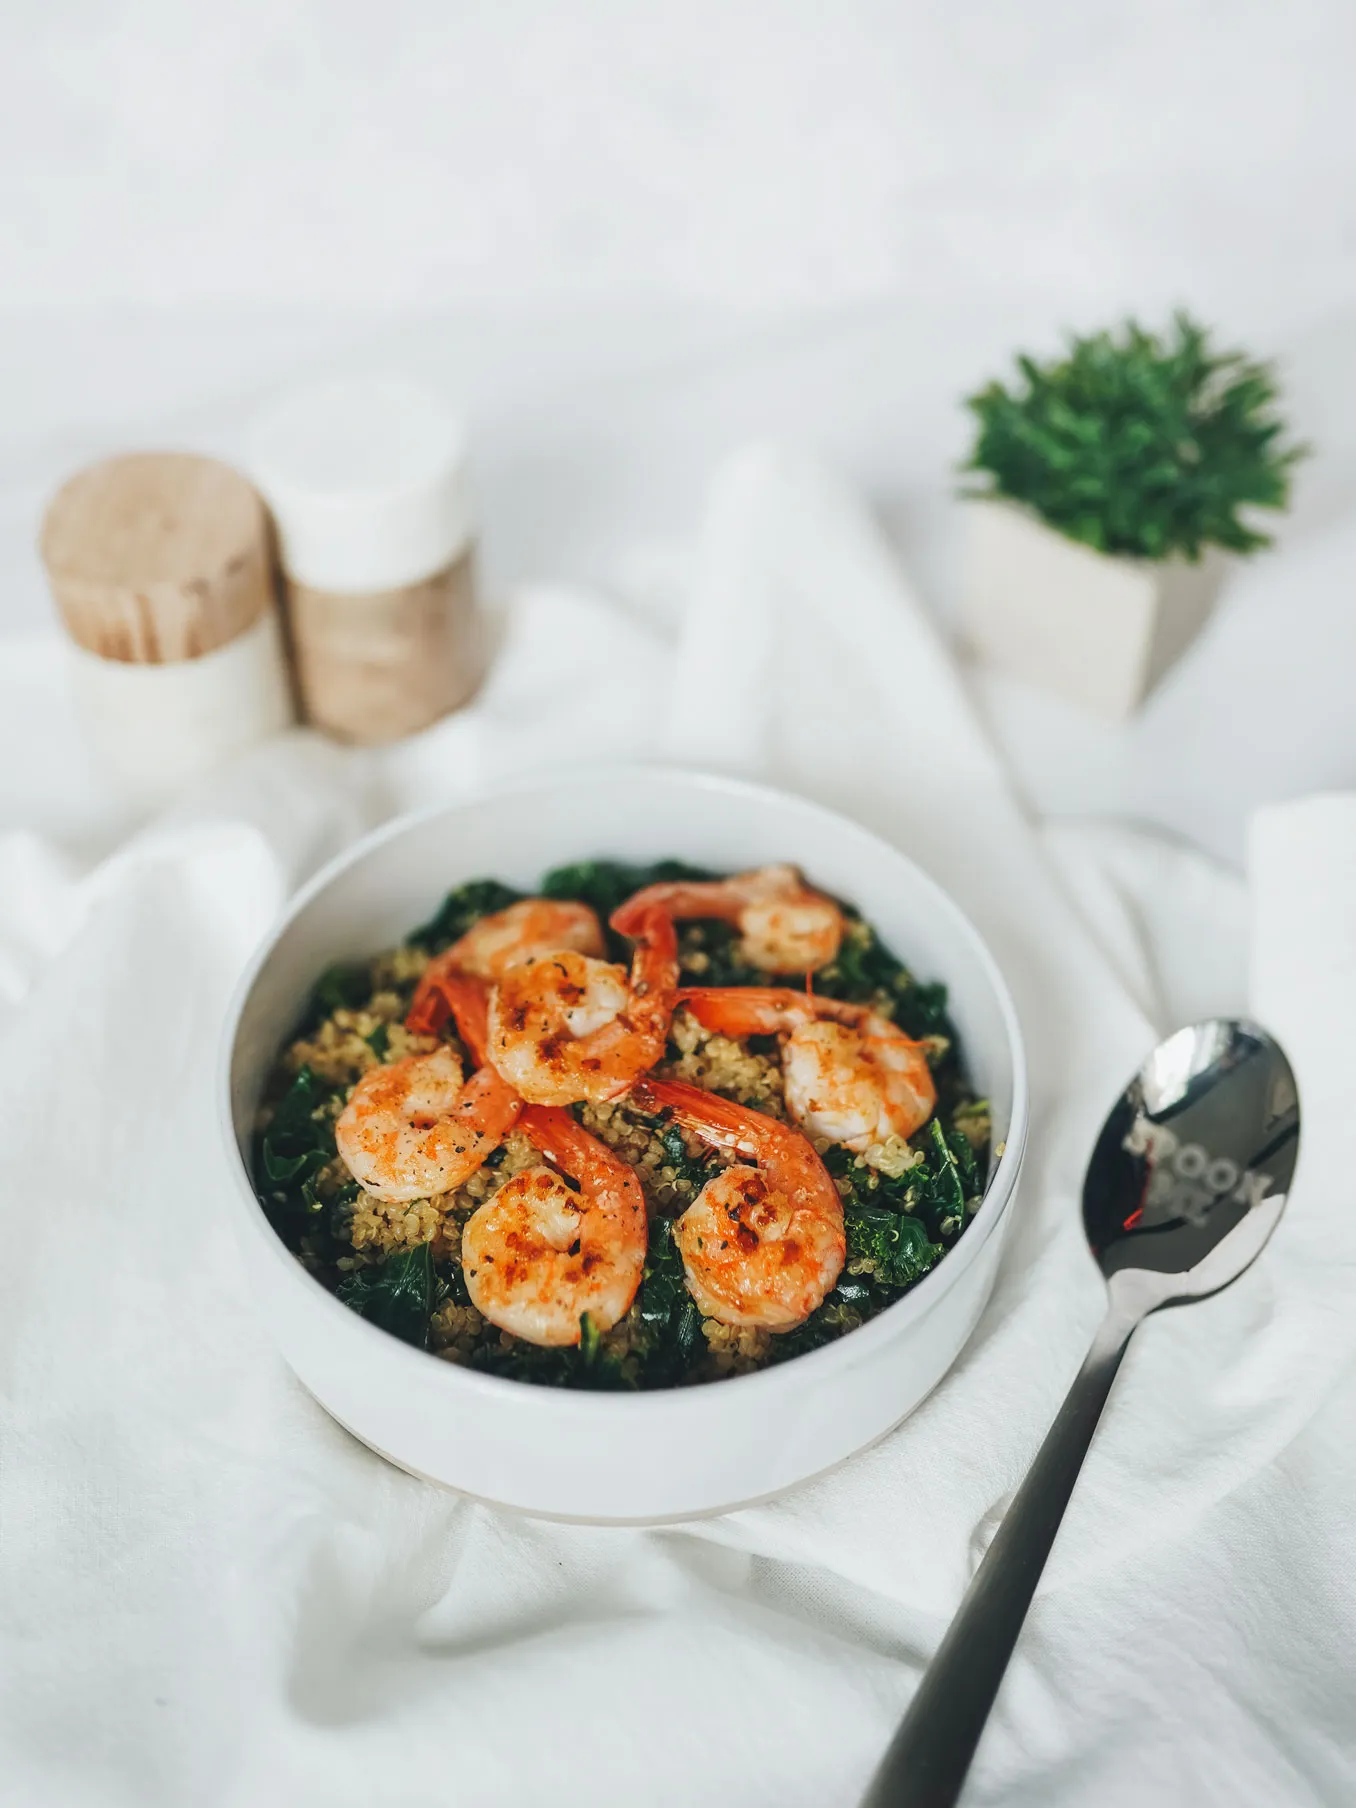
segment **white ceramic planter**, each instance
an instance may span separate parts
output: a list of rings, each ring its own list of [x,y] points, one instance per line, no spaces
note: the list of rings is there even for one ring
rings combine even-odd
[[[888,1430],[934,1387],[967,1341],[994,1283],[1026,1135],[1027,1091],[1020,1034],[1006,988],[981,940],[949,898],[907,858],[847,820],[799,799],[745,784],[674,771],[630,767],[507,786],[477,801],[397,822],[369,838],[313,880],[269,939],[241,987],[225,1030],[221,1095],[232,1214],[259,1310],[291,1367],[332,1415],[371,1447],[406,1469],[482,1498],[552,1517],[650,1522],[693,1516],[772,1494],[831,1466]],[[278,1238],[258,1204],[248,1174],[251,1129],[265,1075],[319,974],[331,963],[386,947],[431,913],[448,887],[487,873],[529,887],[549,865],[595,855],[647,862],[666,854],[727,870],[779,860],[798,862],[812,880],[856,902],[919,976],[944,979],[973,1080],[992,1103],[995,1144],[1003,1149],[978,1212],[958,1244],[915,1289],[872,1321],[834,1344],[766,1371],[702,1386],[632,1395],[565,1392],[471,1372],[415,1349],[358,1318],[309,1276]]]
[[[977,500],[966,504],[967,544],[961,615],[964,634],[976,653],[990,663],[1068,697],[1101,714],[1122,718],[1131,713],[1201,630],[1207,620],[1228,563],[1219,549],[1209,549],[1196,564],[1178,558],[1158,563],[1102,555],[1052,529],[1029,510],[1005,500]]]

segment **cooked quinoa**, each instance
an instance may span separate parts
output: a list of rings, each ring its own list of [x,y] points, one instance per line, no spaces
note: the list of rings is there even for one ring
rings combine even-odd
[[[969,1090],[940,985],[918,983],[851,910],[840,954],[813,976],[817,992],[868,1004],[926,1044],[939,1099],[934,1117],[909,1141],[895,1136],[861,1154],[815,1139],[843,1202],[848,1256],[838,1283],[805,1324],[783,1336],[702,1317],[687,1291],[671,1228],[720,1164],[699,1139],[622,1101],[572,1106],[579,1123],[635,1168],[651,1222],[645,1277],[629,1312],[606,1334],[584,1333],[577,1349],[542,1348],[487,1323],[471,1303],[460,1263],[465,1223],[507,1180],[543,1159],[525,1135],[515,1129],[467,1181],[453,1191],[403,1204],[386,1204],[361,1190],[335,1151],[334,1125],[356,1083],[371,1067],[437,1047],[441,1038],[413,1033],[403,1026],[417,982],[429,960],[481,917],[505,907],[521,894],[489,879],[453,891],[436,916],[398,947],[324,973],[270,1078],[256,1129],[254,1170],[257,1193],[280,1235],[316,1279],[373,1322],[447,1361],[547,1385],[634,1389],[693,1384],[746,1373],[841,1337],[906,1293],[961,1236],[982,1195],[990,1147],[989,1108]],[[786,1116],[780,1054],[775,1038],[735,1039],[709,1031],[680,1007],[657,1076],[685,1081],[781,1119]],[[599,860],[547,873],[541,893],[591,904],[604,923],[623,898],[658,879],[712,877],[672,862],[637,869]],[[723,922],[699,921],[678,926],[683,984],[763,985],[769,976],[741,965],[736,934]],[[608,931],[613,957],[625,958],[627,945]],[[445,1038],[467,1058],[450,1026]]]

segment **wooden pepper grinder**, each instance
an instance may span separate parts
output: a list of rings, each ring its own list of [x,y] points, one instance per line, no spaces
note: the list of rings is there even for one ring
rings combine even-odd
[[[290,723],[293,713],[277,612],[266,514],[258,494],[236,471],[211,459],[182,452],[121,455],[83,470],[69,480],[48,506],[39,545],[52,591],[71,640],[76,707],[102,771],[138,804],[162,803],[197,776]]]
[[[465,701],[479,684],[485,655],[476,594],[464,437],[434,396],[409,383],[387,379],[334,380],[290,395],[258,423],[252,442],[252,471],[274,515],[285,579],[290,635],[302,709],[307,720],[346,741],[379,744],[423,729]]]

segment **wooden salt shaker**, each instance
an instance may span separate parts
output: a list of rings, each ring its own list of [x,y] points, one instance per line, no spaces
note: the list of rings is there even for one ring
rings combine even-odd
[[[456,423],[428,392],[400,380],[365,378],[330,382],[291,394],[258,424],[252,443],[252,471],[274,515],[285,578],[291,644],[305,719],[346,741],[383,743],[423,729],[467,700],[483,674],[483,634],[477,601],[464,439]]]
[[[70,635],[76,707],[103,772],[139,803],[161,803],[189,781],[255,742],[285,728],[294,717],[276,606],[267,519],[260,497],[239,473],[211,459],[185,453],[146,453],[118,456],[78,472],[48,505],[39,545],[54,598]]]

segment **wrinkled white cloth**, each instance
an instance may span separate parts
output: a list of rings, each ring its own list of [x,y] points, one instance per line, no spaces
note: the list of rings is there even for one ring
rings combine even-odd
[[[99,850],[63,765],[69,836],[53,839],[30,795],[0,840],[0,1086],[7,1101],[0,1306],[0,1771],[6,1798],[22,1804],[325,1808],[444,1800],[492,1808],[623,1800],[810,1805],[854,1802],[1081,1357],[1101,1304],[1076,1211],[1083,1161],[1108,1104],[1172,1015],[1239,1004],[1241,889],[1225,875],[1141,836],[1039,836],[1022,817],[949,662],[866,514],[819,466],[768,447],[736,459],[717,483],[676,645],[653,623],[572,591],[537,589],[515,600],[491,682],[472,710],[395,751],[346,754],[299,733],[259,753],[111,851]],[[834,803],[896,840],[950,887],[990,940],[1012,983],[1028,1038],[1037,1101],[1029,1162],[1002,1278],[975,1337],[938,1391],[887,1441],[779,1502],[689,1526],[640,1532],[541,1525],[461,1501],[390,1468],[337,1429],[292,1379],[255,1321],[225,1219],[212,1093],[219,1023],[234,978],[288,893],[319,861],[389,811],[562,759],[664,757],[752,772]],[[1344,1030],[1356,1001],[1356,805],[1340,802],[1269,812],[1254,841],[1253,1001],[1290,1046],[1305,1103],[1304,1160],[1292,1207],[1261,1263],[1226,1295],[1146,1325],[1127,1359],[978,1759],[966,1801],[1052,1807],[1346,1803],[1356,1795],[1350,1706],[1356,1613],[1351,1184],[1339,1154],[1356,1065]],[[52,674],[51,649],[28,649],[0,679],[24,722]]]

